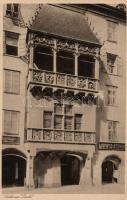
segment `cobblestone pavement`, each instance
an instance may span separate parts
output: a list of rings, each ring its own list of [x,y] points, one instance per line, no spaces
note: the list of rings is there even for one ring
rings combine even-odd
[[[108,185],[96,186],[81,186],[77,185],[71,186],[64,186],[56,188],[46,188],[28,189],[23,187],[19,187],[3,188],[2,191],[3,194],[123,194],[125,193],[125,189],[123,185],[117,184],[106,184]]]

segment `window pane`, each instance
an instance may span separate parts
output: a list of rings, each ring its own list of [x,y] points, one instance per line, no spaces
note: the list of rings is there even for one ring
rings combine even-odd
[[[82,115],[78,114],[76,115],[75,116],[75,130],[81,130],[81,123]]]
[[[10,46],[17,46],[18,44],[18,43],[17,39],[9,37],[6,37],[6,44]]]
[[[72,119],[74,118],[67,116],[65,118],[65,129],[71,130],[72,128]]]
[[[62,105],[60,104],[55,104],[54,107],[54,112],[57,113],[62,114]]]
[[[57,71],[62,73],[73,74],[74,74],[74,57],[72,53],[70,52],[64,51],[60,51],[57,55]]]
[[[34,54],[34,61],[35,63],[38,67],[39,68],[43,70],[52,71],[53,71],[53,53],[51,49],[52,48],[46,47],[37,47],[36,49],[35,47]]]
[[[65,105],[65,114],[72,114],[72,105]]]
[[[54,117],[54,128],[57,129],[62,129],[62,116],[56,115]]]
[[[20,113],[16,112],[12,112],[11,115],[11,124],[12,132],[16,134],[17,132],[18,134],[18,127],[19,129],[18,123],[19,121],[18,116],[19,118],[18,114]]]
[[[8,132],[11,128],[11,112],[9,111],[4,111],[4,132]]]
[[[14,12],[18,12],[19,4],[13,4],[13,6]]]
[[[4,83],[4,91],[7,92],[11,92],[12,90],[12,71],[6,70],[4,70],[5,74]]]
[[[4,86],[5,84],[4,88],[5,86],[4,91],[6,92],[19,94],[20,90],[19,86],[20,84],[20,72],[13,71],[9,70],[5,70],[5,75]]]
[[[111,85],[108,89],[108,98],[107,96],[108,100],[108,105],[116,105],[117,100],[116,102],[117,95],[116,92],[116,87],[111,87]]]
[[[20,87],[20,72],[13,72],[12,75],[12,92],[18,94],[19,94],[20,90],[19,85]]]
[[[14,55],[17,56],[18,54],[18,40],[19,34],[11,32],[6,32],[5,36],[6,46],[6,53],[10,55]]]
[[[18,48],[13,46],[6,45],[6,54],[11,55],[18,56]]]
[[[114,121],[108,121],[108,135],[109,141],[116,141],[117,137],[117,125],[118,123]]]
[[[11,5],[13,4],[7,4],[7,10],[11,10]]]
[[[52,112],[44,112],[44,128],[51,128],[52,126]]]
[[[4,133],[7,134],[18,134],[19,128],[19,112],[13,111],[4,111]]]

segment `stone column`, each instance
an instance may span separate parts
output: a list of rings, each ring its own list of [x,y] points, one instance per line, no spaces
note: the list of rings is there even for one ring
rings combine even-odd
[[[96,50],[95,64],[95,79],[99,80],[99,74],[100,66],[99,53],[99,49]]]
[[[80,185],[91,185],[92,183],[91,170],[92,170],[91,167],[91,157],[87,156],[89,157],[86,158],[85,165],[82,164],[82,166],[80,178]]]
[[[74,54],[75,58],[75,71],[74,75],[77,76],[78,76],[78,59],[79,55],[78,48],[78,44],[75,44],[75,50]]]
[[[93,168],[93,185],[98,185],[98,186],[102,185],[102,168],[101,163],[98,163],[98,160],[96,164]]]
[[[30,55],[30,68],[34,69],[33,68],[33,64],[34,52],[34,47],[33,42],[31,42],[30,47],[30,53],[29,51]]]
[[[54,40],[54,44],[53,53],[53,72],[56,73],[57,71],[57,44],[56,40]]]
[[[34,156],[29,154],[27,158],[27,162],[26,173],[26,187],[30,188],[34,187],[34,179],[33,174],[34,160]]]
[[[44,179],[44,187],[57,187],[61,185],[61,181],[60,166],[60,162],[58,158],[56,157],[55,157],[52,159],[48,156],[45,161],[46,173]]]
[[[34,48],[33,43],[34,42],[30,43],[29,56],[29,68],[30,72],[29,70],[28,82],[32,81],[33,79],[33,70],[34,66],[33,59],[34,54],[33,56],[34,52]]]

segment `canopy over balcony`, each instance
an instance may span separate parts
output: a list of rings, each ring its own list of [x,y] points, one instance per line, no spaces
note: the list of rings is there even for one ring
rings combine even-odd
[[[91,30],[85,18],[85,15],[86,14],[77,12],[69,8],[68,9],[62,6],[54,5],[50,5],[47,4],[43,5],[39,13],[36,18],[32,24],[29,28],[30,31],[38,32],[48,34],[50,34],[54,36],[67,38],[71,40],[76,40],[80,42],[84,42],[89,43],[93,45],[100,45],[99,41]]]

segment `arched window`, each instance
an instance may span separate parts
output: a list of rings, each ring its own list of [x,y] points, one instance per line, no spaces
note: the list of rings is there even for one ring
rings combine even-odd
[[[94,78],[95,74],[95,62],[93,56],[89,55],[83,55],[83,54],[79,56],[78,63],[78,75],[81,76]]]
[[[39,46],[35,48],[34,53],[34,62],[39,69],[50,71],[53,71],[53,53],[51,48],[49,47],[43,46]]]
[[[57,71],[61,73],[72,74],[74,74],[74,57],[72,52],[64,51],[60,51],[57,55]]]

